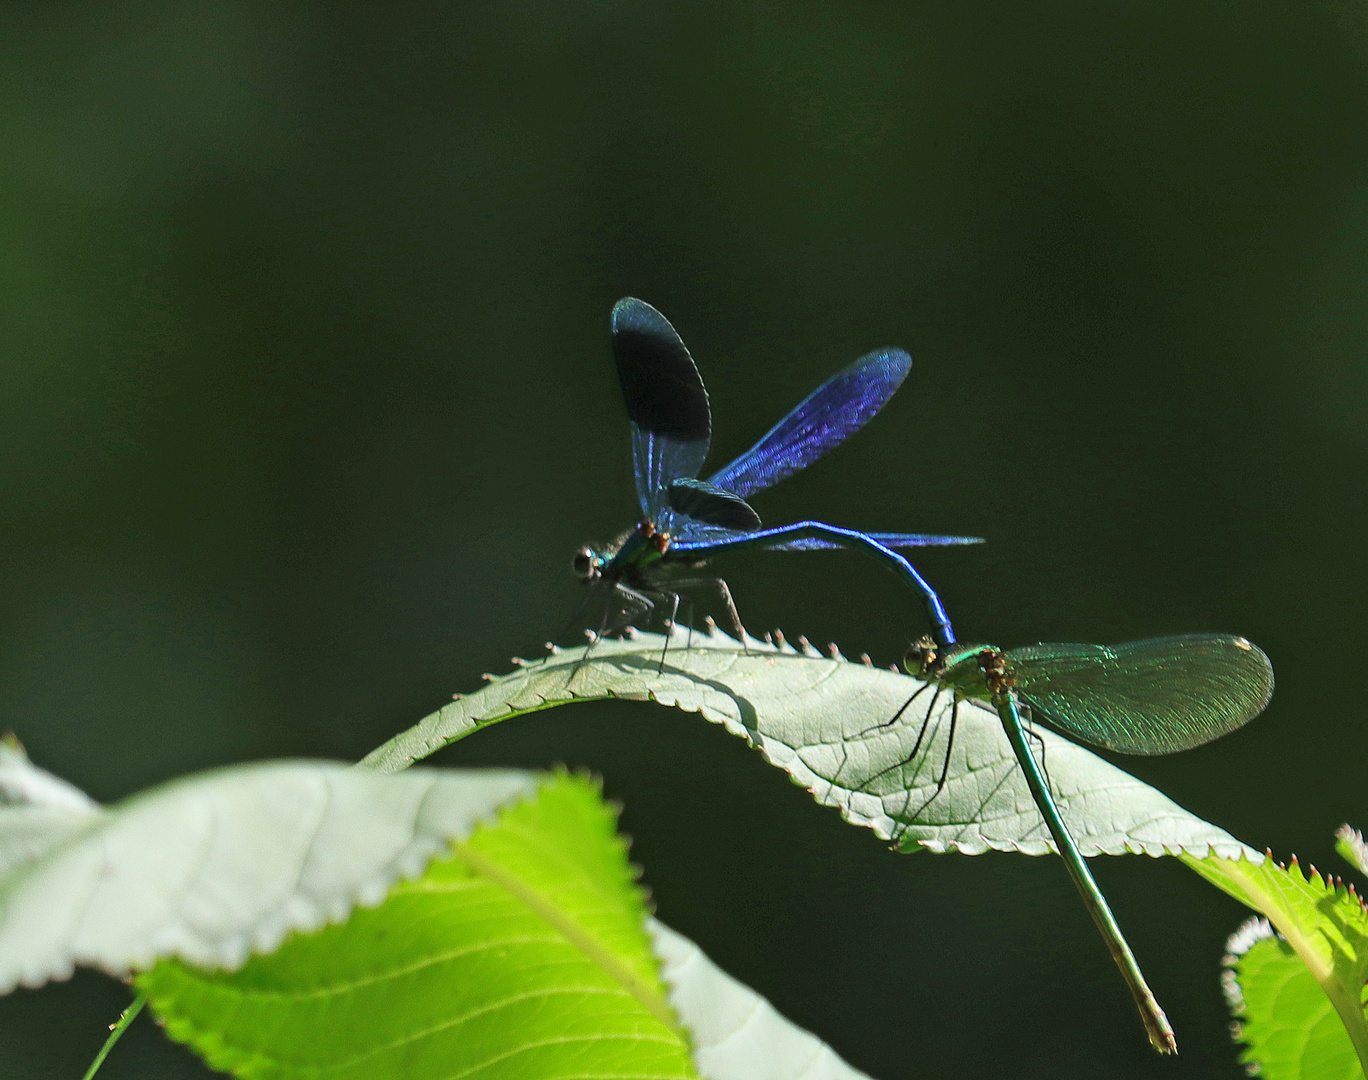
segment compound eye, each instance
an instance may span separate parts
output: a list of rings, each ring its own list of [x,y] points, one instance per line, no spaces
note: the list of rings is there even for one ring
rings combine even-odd
[[[924,637],[909,647],[905,655],[903,665],[905,670],[911,675],[920,677],[925,676],[935,663],[938,657],[935,645],[931,639]]]
[[[576,552],[572,563],[574,571],[578,576],[586,580],[594,576],[596,569],[596,561],[594,553],[589,547],[583,547]]]

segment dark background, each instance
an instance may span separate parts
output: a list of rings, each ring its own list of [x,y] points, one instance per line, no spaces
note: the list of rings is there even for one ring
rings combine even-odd
[[[107,800],[209,765],[290,754],[353,759],[556,633],[581,597],[568,565],[577,544],[608,539],[634,521],[627,429],[606,343],[609,305],[629,293],[660,306],[689,343],[713,395],[715,465],[741,450],[824,377],[871,347],[902,344],[916,357],[911,379],[868,431],[756,503],[768,523],[814,516],[857,527],[982,534],[989,545],[919,556],[964,636],[1011,644],[1217,630],[1247,634],[1274,658],[1279,694],[1263,718],[1210,748],[1126,766],[1252,844],[1335,867],[1330,831],[1344,819],[1366,825],[1361,668],[1368,339],[1368,9],[1360,2],[707,4],[629,2],[364,5],[131,1],[0,6],[0,725],[15,729],[38,762]],[[1159,1061],[1056,859],[897,856],[815,804],[736,740],[686,714],[608,703],[509,722],[440,755],[442,764],[584,765],[605,777],[664,919],[878,1080],[921,1076],[1239,1077],[1217,981],[1222,944],[1244,913],[1172,860],[1107,859],[1095,868],[1181,1040],[1177,1061]],[[854,554],[728,557],[724,567],[746,621],[893,661],[924,624],[893,579]],[[120,985],[91,974],[0,1000],[0,1071],[18,1077],[78,1077],[128,996]],[[102,1075],[195,1077],[206,1071],[141,1020]]]

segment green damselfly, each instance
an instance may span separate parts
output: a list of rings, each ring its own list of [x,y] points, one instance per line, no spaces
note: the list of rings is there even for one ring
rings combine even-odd
[[[995,708],[1036,803],[1079,892],[1134,997],[1152,1044],[1162,1053],[1177,1052],[1174,1035],[1056,805],[1042,768],[1030,750],[1024,720],[1037,716],[1064,733],[1101,748],[1137,755],[1163,755],[1203,745],[1246,724],[1266,708],[1274,688],[1273,670],[1265,654],[1245,638],[1227,635],[1178,635],[1116,645],[1042,644],[1006,650],[991,646],[957,646],[942,654],[929,638],[911,647],[904,663],[910,673],[927,681],[913,699],[929,688],[953,694],[949,741],[937,791],[944,787],[959,700],[988,700]]]

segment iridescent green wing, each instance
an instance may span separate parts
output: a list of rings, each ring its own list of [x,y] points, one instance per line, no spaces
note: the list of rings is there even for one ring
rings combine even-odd
[[[1243,638],[1226,635],[1179,635],[1108,646],[1069,644],[1042,644],[1006,651],[1015,673],[1017,696],[1056,727],[1090,744],[1133,755],[1167,754],[1202,745],[1243,726],[1267,706],[1273,691],[1273,672],[1265,653]]]

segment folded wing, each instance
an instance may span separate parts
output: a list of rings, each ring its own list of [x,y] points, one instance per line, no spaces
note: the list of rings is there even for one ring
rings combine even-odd
[[[675,479],[696,477],[708,453],[711,425],[708,397],[701,376],[680,337],[663,315],[646,302],[628,296],[615,303],[611,317],[612,345],[622,391],[631,423],[635,479],[640,506],[646,518],[668,528],[668,487]]]
[[[1243,725],[1264,710],[1273,693],[1273,670],[1265,654],[1246,639],[1229,635],[1193,634],[1151,639],[1110,646],[1071,644],[1042,644],[1007,651],[1015,673],[1017,693],[1050,724],[1093,745],[1137,756],[1166,754],[1202,745]]]

